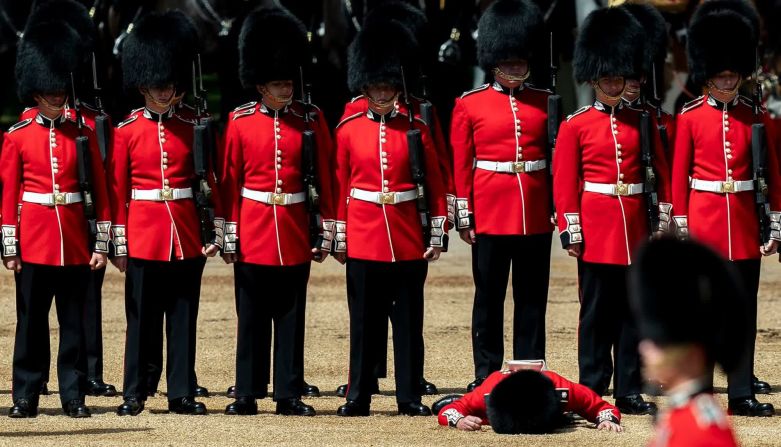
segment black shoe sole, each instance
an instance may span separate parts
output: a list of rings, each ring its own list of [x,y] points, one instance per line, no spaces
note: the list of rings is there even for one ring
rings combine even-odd
[[[91,413],[80,413],[70,414],[66,413],[66,414],[68,417],[77,419],[80,418],[87,418],[91,417]]]
[[[136,416],[140,414],[143,410],[145,408],[141,407],[138,411],[118,411],[116,412],[118,416]]]
[[[19,413],[9,414],[9,418],[18,419],[30,418],[34,418],[38,416],[37,411],[36,413],[20,414]]]
[[[772,417],[775,415],[775,411],[768,411],[759,413],[741,412],[735,412],[734,410],[730,410],[729,412],[731,416],[753,417]]]
[[[224,411],[224,414],[230,416],[253,416],[258,414],[257,408],[256,410],[247,412],[241,411],[227,411],[229,410]]]

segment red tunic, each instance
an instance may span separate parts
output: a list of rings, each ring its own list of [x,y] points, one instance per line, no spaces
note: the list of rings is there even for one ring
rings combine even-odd
[[[302,169],[301,134],[306,128],[302,105],[294,103],[277,112],[254,102],[235,109],[230,115],[225,133],[225,158],[221,187],[226,222],[232,230],[235,223],[237,233],[239,262],[266,265],[294,265],[311,261],[312,257],[309,235],[309,219],[305,202],[282,206],[260,202],[241,196],[242,188],[263,192],[293,194],[304,192]],[[333,149],[327,125],[319,113],[312,113],[310,125],[315,132],[317,144],[317,164],[321,195],[320,210],[325,226],[333,229],[332,180],[331,162]],[[327,231],[323,249],[330,249],[332,231]]]
[[[349,258],[375,261],[390,262],[422,259],[424,248],[420,219],[414,200],[393,204],[382,204],[351,198],[353,188],[371,192],[400,193],[414,189],[409,161],[409,151],[407,142],[408,118],[402,113],[396,111],[381,117],[369,111],[357,113],[341,122],[336,129],[336,156],[335,199],[337,220],[335,240],[337,252],[347,252]],[[443,246],[443,235],[447,232],[445,188],[438,167],[436,150],[427,127],[422,121],[416,120],[414,126],[421,131],[426,171],[426,191],[432,219],[432,238],[427,245],[439,247]]]
[[[672,406],[661,415],[657,423],[655,434],[648,447],[737,447],[738,445],[728,419],[720,405],[711,394],[700,394],[680,402],[672,402]]]
[[[729,260],[757,259],[761,257],[758,219],[756,211],[754,190],[727,194],[696,190],[690,187],[690,178],[709,181],[749,181],[753,180],[751,142],[752,124],[756,122],[766,123],[768,151],[767,180],[771,187],[769,191],[770,208],[777,222],[781,208],[781,178],[779,171],[775,126],[765,112],[761,117],[755,117],[750,101],[739,96],[730,104],[720,103],[708,96],[703,96],[687,104],[682,110],[678,120],[675,143],[673,167],[673,192],[674,218],[679,228],[687,228],[691,237],[707,245]],[[781,241],[777,225],[770,237]]]
[[[545,370],[540,372],[550,379],[556,389],[566,393],[568,397],[562,411],[567,412],[573,412],[593,423],[598,423],[607,420],[620,424],[621,415],[618,409],[604,400],[587,387],[570,381],[552,371]],[[497,384],[513,373],[509,371],[496,371],[487,377],[482,384],[456,401],[442,408],[438,416],[439,424],[445,426],[455,426],[458,420],[466,416],[475,416],[482,419],[481,425],[489,425],[485,401],[485,396],[491,393]]]
[[[82,203],[47,205],[20,200],[24,193],[53,194],[79,193],[77,158],[75,140],[79,133],[76,123],[62,116],[54,121],[36,115],[11,127],[5,136],[0,161],[3,188],[2,195],[2,219],[4,242],[4,256],[18,255],[16,248],[17,241],[23,262],[56,266],[89,264],[92,251],[107,253],[110,222],[109,202],[101,160],[94,133],[89,127],[84,127],[83,131],[90,141],[93,199],[98,223],[98,234],[94,249],[88,247],[88,228]],[[20,215],[17,219],[18,205],[22,203]]]
[[[451,224],[454,224],[455,188],[452,167],[452,153],[447,145],[438,115],[434,109],[432,123],[426,123],[431,133],[432,138],[437,151],[437,159],[441,176],[445,185],[448,204],[448,219]],[[364,113],[368,110],[368,101],[363,94],[352,99],[345,107],[341,121],[359,112]],[[420,110],[420,106],[425,100],[411,96],[411,100],[416,111],[415,117],[421,119]],[[405,104],[396,102],[396,110],[405,114],[407,113]]]
[[[471,228],[470,214],[474,217],[475,232],[479,234],[508,235],[526,235],[552,232],[550,201],[549,167],[530,172],[516,173],[496,172],[475,167],[476,160],[505,163],[545,161],[547,151],[547,98],[551,92],[526,85],[512,92],[498,84],[487,85],[463,94],[455,103],[450,134],[454,161],[454,172],[459,220],[457,229]]]
[[[649,236],[646,202],[644,194],[617,196],[583,190],[586,182],[605,185],[630,185],[643,183],[644,177],[639,139],[640,111],[621,104],[614,108],[595,102],[594,106],[583,107],[561,124],[554,155],[554,195],[562,244],[565,248],[572,243],[583,243],[582,258],[585,262],[621,265],[631,265],[634,250]],[[653,134],[654,161],[657,183],[661,230],[666,231],[670,220],[670,174],[666,157],[657,134]]]
[[[132,190],[150,190],[192,188],[194,179],[194,171],[192,154],[193,132],[193,122],[181,118],[171,110],[159,115],[142,108],[135,111],[114,130],[114,144],[107,163],[114,225],[114,244],[118,255],[128,254],[132,258],[161,261],[191,258],[201,256],[202,245],[198,217],[194,201],[190,199],[159,201],[131,200]]]

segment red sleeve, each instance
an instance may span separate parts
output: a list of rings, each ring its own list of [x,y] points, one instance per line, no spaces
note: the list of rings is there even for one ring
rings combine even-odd
[[[450,139],[452,148],[453,164],[453,178],[456,200],[455,212],[456,230],[472,229],[471,216],[473,209],[472,197],[473,189],[473,172],[475,153],[472,124],[462,100],[456,99],[452,117]]]
[[[574,412],[584,418],[593,423],[599,423],[605,420],[609,420],[620,424],[621,415],[618,409],[604,400],[598,395],[586,386],[572,382],[552,371],[544,371],[543,373],[553,381],[556,388],[569,388],[569,393],[568,400],[565,407],[565,412]]]
[[[433,121],[429,127],[438,154],[438,158],[441,174],[447,194],[453,195],[455,191],[455,187],[453,183],[452,164],[452,160],[451,153],[447,145],[438,115],[436,109],[432,106]]]
[[[430,132],[426,126],[420,126],[424,151],[424,158],[426,173],[425,180],[428,197],[428,204],[430,209],[432,230],[431,239],[428,244],[433,247],[444,247],[443,237],[447,232],[447,215],[446,186],[443,179],[439,164],[440,158]]]
[[[222,213],[225,220],[223,253],[236,253],[238,236],[237,228],[239,216],[240,190],[243,180],[242,176],[243,172],[242,146],[241,139],[238,133],[237,126],[230,115],[225,131],[223,154],[223,160],[220,187]]]
[[[17,207],[19,200],[21,181],[21,163],[19,149],[17,145],[5,134],[2,148],[2,152],[0,156],[0,181],[3,185],[2,192],[2,221],[3,243],[3,257],[12,256],[19,256],[18,247],[18,230]]]
[[[127,210],[130,194],[130,173],[129,154],[127,130],[120,128],[114,130],[113,144],[107,162],[108,194],[111,214],[113,242],[116,256],[127,256],[126,228],[127,222]]]
[[[347,201],[349,196],[350,178],[349,139],[345,133],[345,127],[336,129],[336,134],[334,192],[335,221],[334,239],[335,243],[334,252],[347,252],[346,230],[347,208]]]
[[[767,113],[763,113],[763,120],[766,131],[767,151],[768,155],[767,166],[767,183],[773,186],[768,189],[768,198],[771,212],[781,212],[781,186],[781,161],[778,154],[779,146],[779,130],[770,118]]]
[[[447,426],[454,426],[460,418],[467,416],[475,416],[481,418],[483,426],[488,424],[485,400],[485,395],[490,394],[494,387],[508,375],[498,371],[488,376],[482,384],[456,401],[442,408],[438,416],[438,421],[440,425]]]
[[[679,116],[674,143],[673,155],[674,154],[672,170],[672,191],[673,217],[676,225],[680,233],[687,232],[688,228],[687,215],[688,217],[689,186],[689,178],[692,167],[692,160],[694,148],[686,117]]]
[[[564,248],[570,244],[583,243],[580,218],[581,184],[582,177],[581,160],[581,148],[577,128],[569,121],[565,121],[561,124],[555,148],[553,164],[554,190],[554,199],[561,241]]]
[[[652,125],[654,158],[654,169],[656,177],[656,181],[659,217],[659,230],[666,232],[670,230],[672,204],[671,181],[671,172],[668,153],[665,151],[661,136],[657,128],[655,118]]]
[[[334,191],[334,146],[330,131],[322,115],[318,113],[314,123],[317,145],[317,162],[320,192],[320,210],[323,228],[323,241],[322,248],[327,251],[332,251],[333,235],[335,220]]]
[[[108,242],[110,237],[111,217],[111,213],[110,202],[107,187],[106,173],[97,140],[97,136],[94,132],[90,132],[88,138],[89,144],[92,179],[92,189],[93,199],[97,224],[97,231],[94,252],[105,253],[109,252]]]

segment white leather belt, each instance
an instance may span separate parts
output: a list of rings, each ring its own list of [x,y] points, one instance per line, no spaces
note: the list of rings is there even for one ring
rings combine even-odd
[[[481,160],[475,160],[475,168],[502,173],[519,173],[539,171],[544,170],[547,166],[547,161],[545,160],[510,162],[500,162]]]
[[[304,202],[306,199],[306,192],[292,193],[275,193],[258,191],[242,187],[241,192],[241,196],[248,199],[266,204],[285,206]]]
[[[754,190],[754,183],[752,180],[736,181],[712,181],[696,179],[690,179],[690,186],[693,190],[727,194]]]
[[[133,189],[131,196],[132,200],[149,201],[172,201],[184,199],[188,199],[193,197],[193,193],[191,188],[172,188],[170,189],[157,189],[147,190]]]
[[[49,206],[62,205],[67,205],[82,202],[83,198],[82,193],[78,192],[72,193],[37,193],[24,191],[22,197],[22,201]]]
[[[642,183],[630,184],[614,184],[594,183],[586,181],[584,184],[584,191],[613,196],[628,196],[641,194],[644,190],[644,186]]]
[[[376,192],[364,190],[357,188],[352,188],[350,195],[355,199],[379,204],[392,205],[417,199],[417,192],[415,189],[399,192]]]

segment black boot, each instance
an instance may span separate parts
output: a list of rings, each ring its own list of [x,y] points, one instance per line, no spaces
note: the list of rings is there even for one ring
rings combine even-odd
[[[235,400],[236,396],[235,392],[236,388],[235,385],[230,385],[232,386],[229,386],[226,393],[227,397],[234,398]]]
[[[657,407],[655,403],[647,402],[639,395],[631,395],[624,397],[616,398],[616,405],[622,414],[641,415],[654,415],[657,411]]]
[[[419,390],[421,395],[434,395],[439,394],[437,387],[432,383],[428,381],[423,377],[421,377],[420,382],[420,388]]]
[[[750,398],[736,399],[730,399],[728,406],[729,413],[733,415],[753,417],[769,417],[774,415],[775,411],[773,405],[769,403],[761,403],[751,396]]]
[[[226,407],[225,412],[226,415],[255,415],[258,413],[258,409],[257,404],[255,399],[251,397],[240,397]]]
[[[432,415],[431,409],[425,405],[419,402],[411,402],[413,403],[399,404],[398,407],[398,414],[402,415],[413,416],[428,416]]]
[[[772,388],[769,383],[759,380],[755,375],[752,379],[752,387],[754,394],[769,394],[772,392]]]
[[[117,391],[114,385],[106,384],[103,380],[99,379],[89,380],[87,384],[87,395],[93,396],[104,397],[112,397],[116,395]]]
[[[169,401],[169,411],[179,414],[198,415],[206,415],[207,411],[204,404],[195,400],[193,397],[189,396]]]
[[[72,418],[87,418],[92,416],[88,408],[82,399],[73,399],[67,403],[63,409],[66,415]]]
[[[486,377],[484,376],[478,376],[480,377],[476,377],[474,381],[468,384],[466,388],[467,392],[471,392],[472,391],[477,387],[479,386],[485,381]]]
[[[463,396],[459,394],[452,394],[443,397],[433,403],[431,409],[434,414],[438,415],[443,408],[448,405],[458,400]]]
[[[370,407],[369,403],[360,403],[356,401],[348,400],[345,404],[339,407],[337,411],[337,416],[348,417],[369,416],[369,411]]]
[[[302,395],[306,397],[320,397],[320,391],[318,387],[304,382],[302,390]]]
[[[134,397],[128,397],[130,398],[125,398],[124,402],[117,409],[117,414],[120,416],[135,416],[139,414],[144,408],[144,401],[138,399]]]
[[[313,407],[305,404],[300,399],[294,398],[289,399],[285,399],[277,402],[276,409],[276,414],[281,415],[306,416],[315,416],[316,413]]]
[[[195,397],[199,397],[206,398],[210,397],[210,394],[208,389],[202,386],[198,385],[197,384],[194,393]]]
[[[9,409],[9,417],[14,418],[32,418],[38,416],[38,405],[37,401],[21,398],[14,401],[14,405]]]

